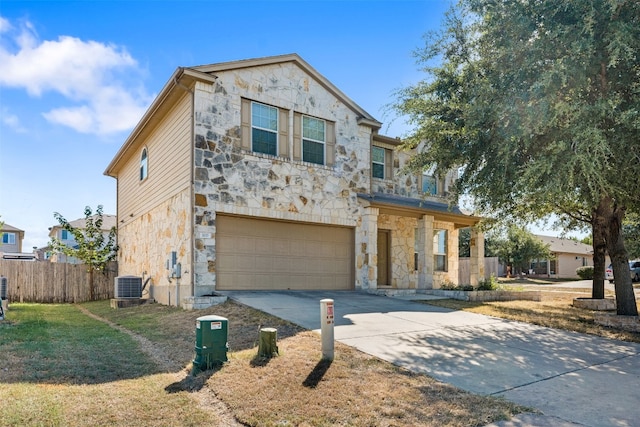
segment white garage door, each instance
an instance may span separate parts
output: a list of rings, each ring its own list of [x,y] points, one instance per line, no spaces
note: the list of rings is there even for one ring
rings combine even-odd
[[[353,270],[354,232],[352,228],[296,223],[259,219],[219,215],[216,219],[216,253],[217,289],[222,290],[349,290],[353,288]]]

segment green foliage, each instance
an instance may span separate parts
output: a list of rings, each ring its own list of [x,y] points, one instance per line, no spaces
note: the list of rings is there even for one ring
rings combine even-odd
[[[448,12],[441,32],[426,35],[426,46],[415,53],[427,76],[415,85],[399,90],[393,108],[414,127],[403,147],[418,150],[408,167],[418,172],[435,166],[437,174],[457,167],[461,171],[453,191],[472,197],[479,215],[526,223],[555,213],[566,226],[590,224],[597,242],[604,242],[615,267],[623,265],[627,253],[619,235],[625,211],[640,212],[640,168],[637,154],[640,111],[640,1],[531,0],[515,1],[461,0]],[[616,273],[618,314],[637,315],[631,283]],[[596,252],[599,265],[603,263],[603,252]]]
[[[478,285],[477,290],[481,290],[488,291],[495,290],[499,289],[500,285],[496,277],[493,274],[488,278],[480,280]]]
[[[511,225],[505,228],[495,229],[492,232],[493,249],[501,261],[513,266],[513,272],[517,273],[528,270],[531,261],[535,259],[549,259],[551,255],[549,247],[524,228],[515,225]]]
[[[67,246],[56,237],[52,237],[50,245],[54,251],[63,253],[70,257],[74,257],[78,259],[88,266],[91,271],[104,271],[107,263],[115,259],[118,249],[116,242],[116,228],[114,227],[105,235],[102,229],[103,219],[103,207],[99,204],[94,215],[92,210],[88,205],[85,209],[85,228],[75,228],[59,213],[55,212],[54,216],[63,228],[72,234],[77,244],[75,248]]]
[[[624,236],[626,248],[627,248],[630,259],[640,258],[640,214],[636,213],[629,213],[626,217],[622,225],[622,231]]]
[[[592,266],[584,266],[576,269],[576,273],[581,279],[586,280],[592,280],[594,276],[594,267]]]

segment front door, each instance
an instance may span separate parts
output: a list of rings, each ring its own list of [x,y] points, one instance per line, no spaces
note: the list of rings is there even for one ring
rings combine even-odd
[[[378,276],[377,280],[378,286],[390,286],[391,283],[390,278],[391,269],[390,268],[390,230],[378,230],[377,248],[378,258]]]

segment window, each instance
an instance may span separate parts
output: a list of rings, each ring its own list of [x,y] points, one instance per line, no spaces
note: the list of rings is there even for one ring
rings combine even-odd
[[[15,245],[16,243],[16,233],[6,232],[2,234],[2,243],[4,244]]]
[[[433,244],[434,262],[434,271],[447,271],[447,230],[434,230]]]
[[[251,103],[251,124],[252,146],[252,151],[277,156],[278,127],[278,109],[276,108],[254,102]]]
[[[72,240],[73,238],[72,234],[67,230],[61,230],[61,240]]]
[[[374,146],[372,149],[372,176],[375,178],[385,179],[385,149],[383,148]]]
[[[147,150],[148,149],[144,148],[141,155],[140,164],[140,181],[141,181],[147,178],[148,174],[148,157]]]
[[[325,121],[305,116],[303,116],[302,121],[303,134],[302,137],[302,149],[303,161],[313,163],[324,165],[325,163]]]
[[[444,179],[437,178],[435,171],[435,167],[432,167],[428,170],[423,172],[421,179],[422,179],[422,192],[425,194],[432,195],[445,196]]]
[[[428,174],[430,173],[424,172],[422,178],[422,192],[426,194],[437,195],[437,180],[435,176]]]

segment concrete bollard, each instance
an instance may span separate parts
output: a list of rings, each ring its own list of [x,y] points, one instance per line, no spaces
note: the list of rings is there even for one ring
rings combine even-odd
[[[334,299],[324,299],[320,301],[321,323],[322,358],[325,360],[334,360]]]

